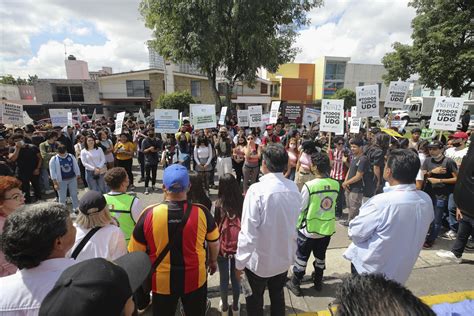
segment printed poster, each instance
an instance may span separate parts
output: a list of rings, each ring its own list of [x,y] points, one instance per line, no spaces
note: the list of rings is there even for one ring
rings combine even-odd
[[[191,104],[191,113],[193,125],[195,129],[216,128],[217,124],[215,110],[215,104]]]
[[[272,100],[271,105],[269,120],[269,124],[276,124],[278,119],[279,112],[281,103],[281,101],[273,101]]]
[[[225,125],[225,120],[227,112],[227,107],[223,107],[222,106],[220,115],[219,119],[219,123],[217,124],[221,125]]]
[[[248,127],[249,125],[248,110],[237,110],[237,112],[238,126],[243,127]]]
[[[178,131],[180,124],[179,114],[179,110],[169,109],[155,109],[154,113],[154,117],[155,133],[175,133]]]
[[[379,92],[378,85],[370,85],[364,86],[356,87],[356,97],[357,113],[357,117],[363,118],[368,117],[379,117]]]
[[[334,133],[337,135],[344,134],[344,100],[323,99],[322,102],[321,110],[320,131]]]
[[[304,125],[309,128],[310,125],[315,122],[318,124],[320,121],[321,112],[320,110],[308,107],[305,107],[303,118],[303,125]]]
[[[361,122],[361,118],[355,117],[354,116],[351,120],[350,129],[350,133],[358,134],[360,130]]]
[[[384,107],[387,108],[398,109],[402,109],[404,105],[406,97],[409,91],[410,83],[406,82],[398,81],[391,81],[389,87],[385,100]]]
[[[115,132],[114,130],[115,135],[119,135],[122,133],[124,118],[125,120],[125,112],[121,112],[117,114],[115,122]]]
[[[23,106],[17,104],[5,102],[0,105],[0,114],[1,120],[3,124],[9,124],[17,126],[20,126],[24,124],[23,115]]]
[[[261,126],[262,118],[262,106],[260,105],[256,105],[258,106],[248,106],[249,128],[250,127],[259,127]]]
[[[52,126],[59,126],[64,127],[68,125],[68,113],[70,113],[70,109],[49,109],[49,110],[51,121]]]
[[[463,98],[436,97],[431,118],[429,127],[430,129],[452,131],[456,131],[459,120],[461,115],[463,103]]]

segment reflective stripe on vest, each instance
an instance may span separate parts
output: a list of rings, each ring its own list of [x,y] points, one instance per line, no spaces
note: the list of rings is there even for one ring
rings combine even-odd
[[[305,183],[309,193],[309,200],[308,207],[304,210],[301,213],[298,220],[298,229],[305,228],[310,233],[316,233],[325,236],[332,236],[335,232],[335,214],[336,204],[340,187],[338,182],[330,178],[326,178],[322,179],[318,178]]]
[[[136,197],[124,193],[115,195],[104,194],[110,212],[112,216],[116,218],[124,235],[127,242],[129,241],[132,233],[135,226],[135,222],[132,217],[131,210],[133,203]]]

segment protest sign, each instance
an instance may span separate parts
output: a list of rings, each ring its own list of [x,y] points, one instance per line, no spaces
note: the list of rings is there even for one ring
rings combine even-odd
[[[323,99],[322,102],[321,110],[320,131],[334,133],[337,135],[344,134],[344,100],[337,100]]]
[[[353,117],[351,120],[350,129],[350,133],[358,134],[360,130],[361,122],[361,118]]]
[[[389,87],[385,100],[384,107],[387,108],[394,108],[399,109],[403,108],[404,104],[410,85],[411,84],[407,82],[397,81],[391,81]]]
[[[115,122],[115,135],[120,135],[122,132],[123,124],[125,117],[125,112],[121,112],[117,114]]]
[[[260,127],[262,131],[263,130],[264,130],[267,125],[271,123],[269,123],[270,119],[270,113],[265,113],[267,114],[262,114],[262,119]]]
[[[408,122],[408,120],[392,120],[390,123],[390,127],[395,127],[399,130],[397,131],[403,131],[405,128]]]
[[[68,126],[72,126],[74,125],[73,123],[73,119],[72,112],[68,112],[67,115],[67,124]]]
[[[320,118],[321,112],[320,110],[308,107],[305,107],[304,111],[303,120],[303,125],[307,126],[308,127],[313,123],[315,122],[318,123],[320,122]]]
[[[227,112],[227,107],[225,106],[226,107],[222,107],[221,110],[219,121],[219,125],[225,125],[225,120]]]
[[[269,117],[269,124],[276,124],[278,119],[279,111],[281,103],[281,101],[272,101],[271,103],[271,107]]]
[[[26,111],[23,111],[23,124],[28,125],[28,124],[32,124],[34,121],[28,114]]]
[[[23,117],[23,107],[22,105],[5,102],[1,104],[0,112],[1,120],[3,124],[9,124],[13,125],[20,126],[24,124]]]
[[[357,116],[362,118],[369,117],[379,116],[379,92],[378,85],[370,85],[364,86],[356,87],[356,96]]]
[[[301,123],[302,119],[302,109],[301,105],[287,104],[285,104],[284,109],[284,114],[285,122],[296,123]]]
[[[49,110],[51,121],[52,126],[59,126],[64,127],[68,125],[68,113],[70,113],[70,109],[49,109]]]
[[[195,129],[216,128],[217,124],[216,119],[215,108],[215,104],[191,104],[192,120]]]
[[[457,125],[460,119],[463,103],[462,98],[458,98],[436,97],[434,105],[429,127],[431,129],[439,130],[454,131],[457,129]]]
[[[97,120],[97,118],[96,109],[94,109],[91,119],[91,121],[93,121]]]
[[[139,112],[137,118],[140,121],[142,121],[146,123],[145,115],[144,114],[141,108],[140,107]]]
[[[262,106],[260,105],[256,105],[258,106],[248,106],[249,126],[250,127],[259,127],[261,126],[262,118]]]
[[[76,109],[77,122],[78,121],[80,123],[82,123],[82,115],[79,109]]]
[[[175,133],[178,131],[180,122],[178,110],[170,109],[155,109],[154,114],[155,133]]]
[[[248,127],[249,125],[248,114],[248,110],[237,110],[237,114],[238,124],[240,127]]]
[[[357,117],[357,106],[352,106],[351,109],[351,116],[352,118]]]

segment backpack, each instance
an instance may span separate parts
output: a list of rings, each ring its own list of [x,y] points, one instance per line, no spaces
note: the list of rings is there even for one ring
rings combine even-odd
[[[221,222],[220,229],[220,254],[225,257],[231,257],[236,254],[238,241],[238,236],[241,229],[241,222],[239,217],[235,215],[231,219],[227,213],[227,211]]]

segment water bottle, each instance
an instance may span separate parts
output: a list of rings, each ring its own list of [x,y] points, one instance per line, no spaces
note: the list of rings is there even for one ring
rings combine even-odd
[[[241,284],[242,294],[246,297],[248,297],[252,295],[252,289],[246,276],[245,271],[241,276]]]

